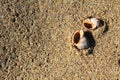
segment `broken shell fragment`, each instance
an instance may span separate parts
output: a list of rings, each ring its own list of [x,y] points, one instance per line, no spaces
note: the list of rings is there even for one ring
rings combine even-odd
[[[100,20],[96,18],[87,18],[89,19],[85,19],[83,22],[83,26],[88,29],[95,29],[99,27],[100,26],[101,26]]]
[[[77,49],[81,49],[88,48],[88,45],[86,37],[84,35],[84,31],[82,30],[78,30],[73,34],[72,41],[73,47],[74,45]]]

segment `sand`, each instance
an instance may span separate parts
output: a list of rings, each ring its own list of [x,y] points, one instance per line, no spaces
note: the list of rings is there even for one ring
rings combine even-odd
[[[118,0],[62,0],[0,0],[0,80],[81,80],[85,79],[86,80],[93,79],[97,80],[98,79],[111,79],[115,80],[120,79],[120,24],[119,19],[120,21],[120,1]],[[101,27],[95,30],[90,30],[93,36],[95,41],[95,45],[92,49],[88,48],[89,49],[78,50],[72,46],[71,42],[71,38],[74,32],[82,28],[82,21],[90,16],[101,19],[106,23]]]

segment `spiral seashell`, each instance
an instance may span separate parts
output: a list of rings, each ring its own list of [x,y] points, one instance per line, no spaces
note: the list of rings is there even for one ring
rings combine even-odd
[[[83,22],[83,26],[88,29],[95,29],[99,27],[100,25],[101,27],[101,23],[99,19],[95,18],[87,18],[89,19],[85,19]]]
[[[88,45],[86,37],[84,35],[84,31],[82,30],[78,30],[73,34],[72,41],[73,47],[74,45],[77,49],[81,49],[88,48]]]

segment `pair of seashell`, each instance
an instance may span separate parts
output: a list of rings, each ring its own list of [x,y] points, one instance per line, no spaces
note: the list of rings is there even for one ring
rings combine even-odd
[[[86,37],[85,36],[85,32],[87,32],[82,30],[78,30],[73,34],[72,39],[72,45],[76,47],[78,49],[90,48],[89,47],[89,43]],[[89,19],[85,19],[83,22],[83,27],[87,29],[88,30],[92,30],[96,29],[101,26],[101,21],[99,19],[95,18],[87,18]]]

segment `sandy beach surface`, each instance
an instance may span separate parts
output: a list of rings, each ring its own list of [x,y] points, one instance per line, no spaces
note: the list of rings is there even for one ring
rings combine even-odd
[[[105,79],[110,80],[108,79],[119,80],[120,78],[120,0],[0,0],[0,80],[90,80]],[[74,32],[83,28],[82,24],[83,20],[91,16],[100,19],[104,21],[104,25],[95,30],[91,30],[91,32],[95,41],[94,47],[86,49],[81,50],[77,50],[76,48],[72,46],[71,42],[71,38]]]

